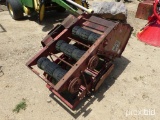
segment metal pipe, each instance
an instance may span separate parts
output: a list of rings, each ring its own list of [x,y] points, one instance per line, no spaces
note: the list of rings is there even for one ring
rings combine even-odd
[[[77,43],[82,45],[88,48],[90,47],[86,45],[81,42],[78,41],[69,37],[67,38],[69,39],[76,42]]]
[[[72,1],[73,0],[66,0],[66,1],[79,8],[87,12],[88,13],[93,13],[93,10],[92,9],[88,9],[82,6],[77,3]]]
[[[87,84],[87,81],[84,75],[83,71],[81,71],[81,74],[83,78],[83,80],[85,84],[87,91],[88,95],[90,93],[89,89],[87,88],[89,88]]]
[[[70,67],[74,66],[72,65],[59,57],[54,54],[51,55],[55,56],[58,60],[59,59],[63,62],[70,66]]]

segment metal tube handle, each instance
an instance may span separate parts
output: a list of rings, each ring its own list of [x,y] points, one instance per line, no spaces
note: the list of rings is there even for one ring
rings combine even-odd
[[[82,6],[75,2],[71,0],[66,0],[66,1],[79,8],[87,12],[88,13],[92,13],[95,12],[91,9],[88,9]]]

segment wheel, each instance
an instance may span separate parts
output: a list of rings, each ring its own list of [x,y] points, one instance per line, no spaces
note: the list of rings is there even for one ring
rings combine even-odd
[[[38,22],[41,23],[44,18],[45,10],[45,6],[44,2],[40,4],[40,9],[38,15]]]
[[[60,6],[55,10],[58,12],[65,12],[67,10],[61,6]]]
[[[23,8],[19,0],[6,0],[6,4],[9,12],[12,18],[16,20],[21,19],[23,16]]]

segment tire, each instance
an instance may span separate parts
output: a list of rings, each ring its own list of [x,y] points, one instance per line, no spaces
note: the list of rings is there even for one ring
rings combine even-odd
[[[40,9],[38,15],[38,23],[40,24],[44,18],[45,12],[45,4],[43,3],[40,4]]]
[[[6,0],[6,3],[9,13],[14,20],[17,20],[23,18],[23,8],[19,0]]]

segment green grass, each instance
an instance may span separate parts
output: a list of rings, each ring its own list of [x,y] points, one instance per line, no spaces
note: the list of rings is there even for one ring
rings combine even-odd
[[[138,77],[134,77],[134,80],[139,81],[144,79],[144,76],[140,76]]]
[[[133,78],[137,81],[140,80],[136,77]]]
[[[16,105],[16,106],[13,110],[13,112],[19,113],[20,110],[25,110],[27,106],[26,101],[25,99],[22,99],[22,101]]]
[[[135,30],[133,33],[132,33],[134,37],[136,37],[136,33],[137,34]]]

